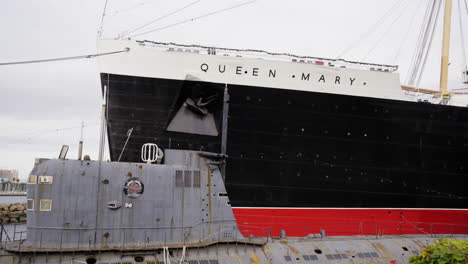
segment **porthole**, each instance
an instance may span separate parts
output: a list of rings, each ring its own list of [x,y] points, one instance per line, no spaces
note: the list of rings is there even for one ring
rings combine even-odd
[[[97,262],[97,261],[96,257],[93,256],[91,257],[86,258],[86,263],[89,264],[96,264]]]

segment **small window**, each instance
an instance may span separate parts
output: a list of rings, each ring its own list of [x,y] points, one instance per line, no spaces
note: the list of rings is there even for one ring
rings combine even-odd
[[[53,182],[53,176],[39,176],[38,181],[39,184],[52,184]]]
[[[184,174],[184,187],[192,187],[191,180],[191,171],[185,171]]]
[[[27,210],[34,210],[34,199],[27,199]]]
[[[42,211],[51,211],[52,207],[52,200],[48,199],[40,199],[40,206],[39,210]]]
[[[37,184],[37,176],[35,175],[30,175],[28,178],[28,182],[26,183],[31,184]]]
[[[183,171],[177,170],[176,172],[175,183],[175,187],[183,187]]]
[[[200,171],[193,171],[193,187],[199,188],[201,183],[200,182]]]

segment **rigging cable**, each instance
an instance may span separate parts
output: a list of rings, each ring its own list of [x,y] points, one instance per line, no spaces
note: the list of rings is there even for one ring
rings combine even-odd
[[[465,10],[466,10],[468,16],[468,6],[467,2],[468,2],[467,0],[464,1],[465,6]]]
[[[0,66],[10,65],[23,64],[42,63],[46,62],[61,61],[69,60],[82,59],[86,59],[93,58],[101,56],[116,54],[120,53],[127,52],[131,49],[127,48],[126,48],[123,50],[109,52],[93,54],[77,56],[66,57],[52,58],[48,59],[32,60],[26,61],[6,62],[0,63]]]
[[[165,26],[161,27],[151,30],[141,33],[129,36],[132,38],[138,36],[165,29],[175,26],[187,23],[187,22],[191,22],[199,19],[218,14],[222,12],[228,11],[236,8],[256,2],[256,0],[246,2],[242,3],[229,7],[215,11],[196,17],[185,20],[175,23]]]
[[[430,1],[432,2],[428,2],[428,4],[426,8],[425,14],[421,24],[418,36],[416,43],[415,49],[413,52],[412,57],[410,62],[410,66],[408,69],[406,76],[406,81],[405,81],[408,85],[410,82],[411,75],[415,70],[415,64],[417,59],[416,59],[420,51],[419,52],[421,45],[422,47],[423,37],[425,32],[425,28],[427,25],[430,18],[431,10],[431,5],[433,9],[434,1]]]
[[[435,16],[431,16],[431,18],[434,17],[431,31],[427,41],[428,41],[427,48],[424,55],[422,59],[422,64],[420,67],[415,85],[418,87],[422,76],[424,72],[426,64],[428,58],[428,54],[431,48],[433,42],[434,34],[441,7],[442,1],[437,1],[438,4],[436,8],[436,12]]]
[[[109,13],[108,17],[112,17],[118,14],[128,12],[139,7],[145,6],[147,1],[141,1],[140,3],[130,6],[127,7],[119,10],[111,10],[110,15]]]
[[[465,48],[466,48],[464,41],[464,36],[463,32],[462,14],[461,7],[462,9],[461,0],[458,0],[458,4],[459,8],[458,7],[459,21],[459,26],[461,42],[461,46],[463,61],[465,63],[465,67],[467,67],[468,62],[467,60]],[[466,6],[466,2],[465,0],[465,4]],[[468,13],[468,8],[467,11]]]
[[[404,13],[405,13],[406,9],[411,2],[412,1],[407,1],[406,5],[403,8],[400,12],[397,17],[394,18],[390,25],[381,37],[375,42],[373,46],[367,53],[363,58],[362,61],[365,61],[370,54],[374,51],[388,33],[393,27],[396,22],[401,18]]]
[[[101,19],[100,28],[97,35],[97,39],[100,39],[102,34],[103,28],[104,19],[106,12],[107,4],[108,0],[106,0],[104,6],[102,15]]]
[[[436,27],[441,4],[441,1],[432,1],[428,6],[425,17],[421,26],[421,29],[415,51],[414,51],[410,66],[408,70],[407,77],[407,84],[412,85],[418,86],[421,77],[424,70],[425,65],[432,42],[434,35],[435,27]]]
[[[403,46],[406,41],[409,34],[413,26],[415,19],[418,16],[413,15],[407,30],[402,40],[395,56],[393,60],[392,64],[395,64],[401,53]],[[420,0],[417,6],[416,10],[419,10],[423,2],[423,0]]]
[[[187,8],[200,2],[202,0],[199,0],[192,2],[187,5],[174,11],[162,16],[143,25],[134,29],[128,31],[124,31],[121,35],[120,37],[123,37],[130,34],[134,32],[150,25],[163,19],[179,12]]]
[[[387,10],[387,11],[372,27],[357,40],[349,46],[342,51],[337,57],[337,58],[341,58],[342,57],[347,53],[358,45],[366,38],[377,29],[380,24],[393,12],[395,8],[401,4],[402,0],[397,0],[391,8]]]

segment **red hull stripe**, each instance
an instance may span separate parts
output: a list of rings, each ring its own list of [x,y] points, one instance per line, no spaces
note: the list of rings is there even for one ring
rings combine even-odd
[[[241,232],[245,236],[251,235],[258,236],[278,236],[281,230],[285,230],[287,236],[297,237],[320,233],[321,229],[325,230],[326,234],[332,236],[367,235],[426,234],[468,234],[468,210],[464,209],[414,209],[348,208],[233,208],[234,215]]]

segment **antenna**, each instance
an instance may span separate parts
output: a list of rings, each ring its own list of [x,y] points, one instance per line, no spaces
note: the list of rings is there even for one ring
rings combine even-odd
[[[127,131],[127,138],[125,143],[119,156],[117,162],[119,162],[126,147],[130,137],[133,131],[133,127],[131,128]]]
[[[82,120],[81,125],[81,132],[79,144],[78,155],[78,160],[81,160],[82,158],[83,142],[83,133],[84,123]]]
[[[103,27],[104,19],[106,12],[107,4],[108,0],[106,0],[105,3],[103,10],[102,16],[101,19],[100,28],[97,34],[97,39],[100,39],[102,35]]]

